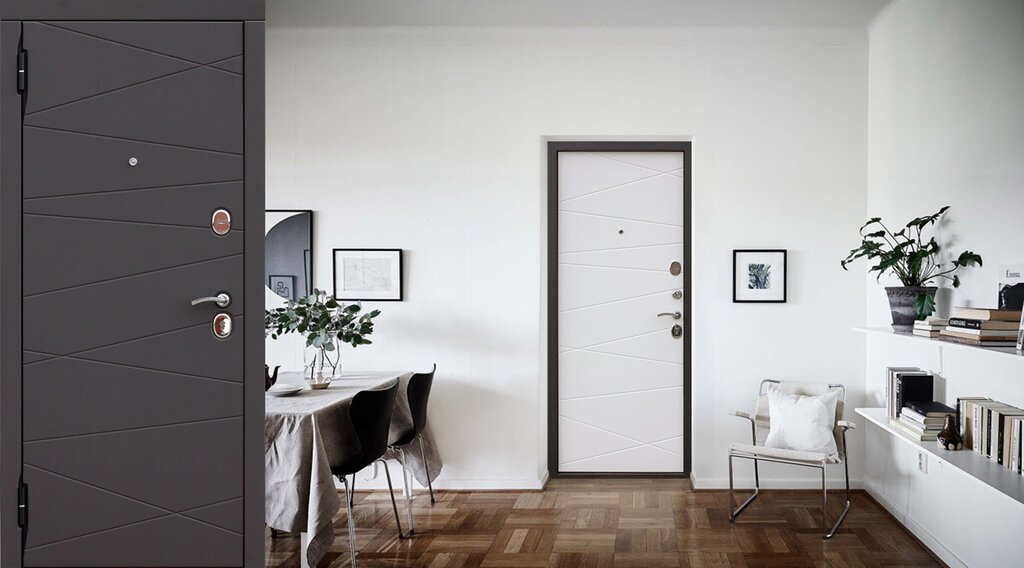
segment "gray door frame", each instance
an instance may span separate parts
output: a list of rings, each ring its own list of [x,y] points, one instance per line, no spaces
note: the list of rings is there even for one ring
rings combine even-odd
[[[148,20],[241,21],[244,29],[244,266],[244,313],[259,314],[264,310],[263,276],[264,272],[265,143],[264,110],[265,105],[264,0],[75,0],[4,0],[0,8],[0,256],[0,464],[0,567],[22,567],[22,536],[17,523],[18,491],[22,462],[22,100],[17,91],[17,53],[21,36],[21,20]],[[249,316],[243,319],[244,427],[244,527],[243,548],[244,566],[264,566],[264,395],[261,368],[265,364],[263,318]]]
[[[692,336],[691,262],[692,250],[692,143],[688,141],[548,141],[547,146],[547,370],[547,448],[548,472],[550,478],[689,478],[692,467],[692,378],[691,374]],[[675,473],[560,472],[558,466],[558,398],[559,368],[558,343],[558,152],[679,152],[683,154],[683,203],[684,211],[682,324],[683,328],[683,406],[684,416],[683,455],[684,471]]]

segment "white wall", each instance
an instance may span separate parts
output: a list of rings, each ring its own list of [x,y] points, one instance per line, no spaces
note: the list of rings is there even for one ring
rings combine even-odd
[[[1024,1],[1003,1],[901,0],[888,7],[870,26],[868,214],[903,222],[948,204],[952,207],[939,231],[940,241],[957,254],[966,247],[983,255],[986,266],[963,271],[961,289],[941,294],[943,312],[953,305],[994,306],[998,266],[1024,262],[1024,233],[1020,229],[1024,203]],[[869,433],[873,460],[900,475],[875,477],[870,471],[866,486],[950,565],[998,565],[1014,542],[994,530],[963,538],[970,526],[1019,526],[1024,520],[1024,507],[1005,498],[991,498],[991,491],[953,475],[918,472],[916,452],[899,451],[901,444],[890,444],[877,431]],[[946,401],[954,404],[957,396],[986,396],[1024,407],[1024,359],[957,349],[940,349],[933,345],[871,335],[867,340],[866,384],[871,406],[883,406],[885,365],[915,365],[939,374]],[[885,293],[872,277],[867,286],[867,321],[880,328],[889,322]],[[964,506],[938,511],[935,506],[951,502],[940,495],[971,496]]]
[[[430,416],[446,465],[439,487],[538,487],[545,476],[544,219],[544,136],[632,137],[693,137],[693,474],[699,486],[725,486],[727,444],[745,439],[749,430],[727,411],[752,407],[758,382],[764,377],[843,382],[850,386],[851,407],[861,403],[865,346],[849,330],[864,321],[863,273],[843,273],[838,265],[865,213],[867,89],[867,48],[864,30],[792,30],[393,28],[278,27],[269,11],[267,79],[268,207],[316,209],[316,283],[331,289],[331,247],[401,247],[407,251],[407,300],[383,304],[374,345],[345,352],[346,366],[358,369],[439,367]],[[730,303],[732,248],[789,248],[789,304],[743,305]],[[793,469],[763,473],[770,485],[789,486],[814,482]],[[268,361],[297,365],[301,358],[296,344],[268,347]]]

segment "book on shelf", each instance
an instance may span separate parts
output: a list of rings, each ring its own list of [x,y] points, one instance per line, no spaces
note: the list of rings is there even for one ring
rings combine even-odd
[[[897,419],[903,408],[909,403],[917,401],[932,401],[935,395],[933,390],[934,380],[932,375],[922,371],[917,372],[897,373],[894,386],[894,405]]]
[[[939,335],[946,335],[970,339],[976,339],[984,341],[989,340],[1012,340],[1016,338],[1016,332],[1004,330],[986,330],[949,327],[941,331]]]
[[[1019,438],[1015,441],[1013,435],[1014,422],[1024,419],[1024,411],[1018,409],[1018,413],[1014,414],[1003,414],[1003,422],[1000,427],[1001,431],[1000,436],[1002,440],[1000,445],[1002,458],[999,463],[1005,467],[1010,469],[1014,469],[1012,463],[1015,445],[1019,443]]]
[[[1015,341],[987,339],[972,339],[945,334],[940,333],[938,340],[946,342],[977,347],[1015,347]]]
[[[961,318],[950,318],[948,326],[952,328],[988,330],[1016,330],[1017,326],[1015,322],[1009,321],[989,320],[985,320]]]
[[[931,338],[938,338],[940,334],[940,330],[928,330],[920,329],[915,327],[912,331],[912,335]]]
[[[967,319],[1005,321],[1019,321],[1022,315],[1022,310],[1017,309],[979,308],[955,307],[953,313],[952,319],[960,318]]]
[[[917,367],[903,367],[898,366],[894,367],[887,367],[886,374],[885,393],[887,416],[895,420],[897,407],[895,406],[894,389],[896,376],[900,373],[916,372],[926,374],[926,373]]]
[[[1022,450],[1022,427],[1024,427],[1024,418],[1014,417],[1011,421],[1011,447],[1009,468],[1013,471],[1018,474],[1022,472],[1021,456]]]
[[[924,320],[919,320],[915,321],[913,327],[914,331],[939,331],[945,328],[948,324],[948,320],[934,317],[929,317]]]
[[[955,414],[957,410],[939,402],[931,400],[927,401],[922,400],[920,401],[911,401],[907,402],[906,407],[912,411],[924,417],[931,418],[937,418],[940,422],[944,422],[944,417],[949,414]]]
[[[942,430],[942,424],[924,424],[915,419],[910,417],[906,412],[902,412],[898,421],[903,425],[913,430],[919,434],[924,434],[930,432],[937,433]]]
[[[973,414],[974,410],[974,405],[982,401],[991,400],[985,397],[961,397],[957,399],[956,418],[965,449],[974,449],[974,418]]]
[[[906,436],[918,441],[935,441],[940,430],[928,431],[920,431],[915,429],[898,419],[890,419],[889,423],[891,427]]]
[[[1008,405],[991,408],[989,421],[990,427],[989,437],[991,444],[989,457],[994,461],[1001,465],[1005,463],[1007,456],[1005,452],[1009,445],[1008,441],[1005,437],[1006,432],[1005,428],[1008,418],[1014,416],[1019,416],[1024,417],[1024,410]]]
[[[940,417],[928,417],[920,414],[909,407],[905,407],[901,412],[901,418],[905,416],[910,420],[925,426],[937,426],[941,428],[943,425],[945,420],[944,415]]]

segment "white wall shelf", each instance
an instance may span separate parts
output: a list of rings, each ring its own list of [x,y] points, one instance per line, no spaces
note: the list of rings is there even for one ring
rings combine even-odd
[[[1018,351],[1012,347],[981,347],[956,343],[914,335],[912,333],[894,332],[891,328],[863,327],[853,327],[854,331],[866,334],[888,336],[904,341],[910,341],[920,343],[930,343],[941,349],[946,348],[954,350],[961,350],[979,353],[987,353],[995,356],[1016,358],[1024,363],[1024,352]]]
[[[890,426],[886,408],[856,408],[856,413],[906,443],[933,456],[937,459],[1010,497],[1019,503],[1024,504],[1024,477],[971,450],[947,451],[938,446],[934,441],[923,442],[913,439]]]

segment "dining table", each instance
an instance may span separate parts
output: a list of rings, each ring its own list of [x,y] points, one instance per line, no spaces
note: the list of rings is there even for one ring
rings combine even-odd
[[[303,567],[317,565],[327,552],[334,538],[333,519],[343,504],[331,471],[332,464],[338,464],[347,453],[358,450],[359,442],[349,415],[349,408],[354,397],[359,391],[386,389],[399,383],[390,429],[391,441],[413,424],[407,396],[407,388],[413,372],[345,372],[325,389],[313,389],[307,386],[302,373],[281,372],[277,384],[304,386],[303,390],[291,396],[266,396],[265,413],[266,524],[272,529],[301,534],[301,563]],[[428,426],[422,433],[421,446],[404,453],[411,476],[423,486],[437,477],[443,465]],[[398,459],[397,452],[390,450],[384,457]]]

